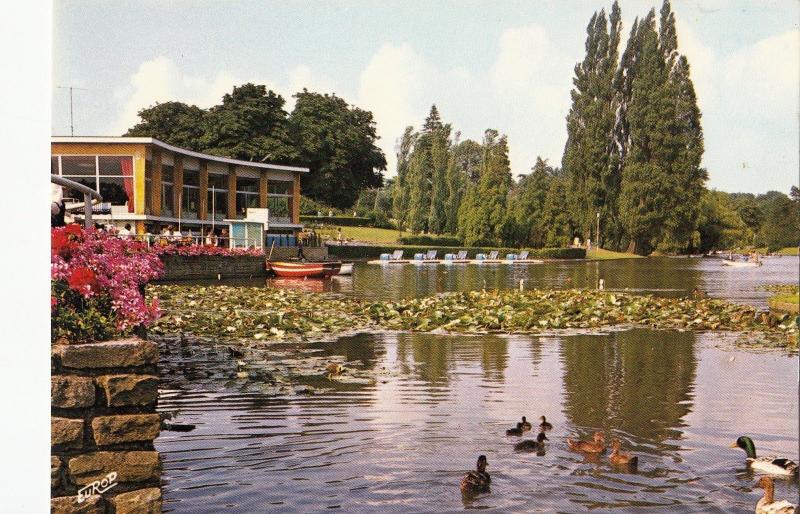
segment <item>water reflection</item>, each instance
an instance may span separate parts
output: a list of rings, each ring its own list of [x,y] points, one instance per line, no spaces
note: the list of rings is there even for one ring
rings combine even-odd
[[[682,419],[692,409],[693,389],[697,364],[694,351],[695,335],[690,332],[657,332],[641,329],[613,333],[605,336],[583,335],[566,338],[561,345],[561,354],[564,367],[563,383],[565,392],[564,413],[570,422],[579,427],[598,427],[607,431],[615,429],[637,437],[659,442],[669,439],[680,439]]]
[[[232,358],[225,346],[162,343],[162,385],[159,409],[175,412],[178,420],[198,426],[190,433],[163,432],[155,443],[164,456],[165,510],[176,512],[316,512],[335,507],[349,512],[444,511],[491,508],[506,511],[564,511],[668,508],[669,512],[751,512],[760,493],[752,491],[752,478],[743,473],[743,454],[726,448],[733,435],[749,434],[764,451],[797,458],[797,398],[793,391],[798,359],[781,355],[723,351],[713,346],[719,335],[638,330],[593,336],[535,337],[458,336],[400,333],[361,334],[326,343],[273,345]],[[604,456],[589,458],[567,451],[565,437],[586,434],[601,427],[641,459],[637,470],[613,468]],[[532,421],[544,413],[553,424],[544,454],[513,451],[518,438],[505,437],[505,430],[525,414]],[[458,483],[480,454],[488,455],[492,493],[468,498],[461,495]],[[307,373],[307,360],[346,362],[351,369],[374,373],[374,380],[363,383],[341,383],[318,372]],[[237,360],[244,360],[248,370],[289,366],[292,387],[277,390],[269,384],[278,372],[258,373],[245,380],[236,379]],[[796,497],[797,484],[778,483],[777,496]],[[731,388],[736,389],[734,406],[717,392],[720,386]],[[772,387],[762,387],[768,375]]]

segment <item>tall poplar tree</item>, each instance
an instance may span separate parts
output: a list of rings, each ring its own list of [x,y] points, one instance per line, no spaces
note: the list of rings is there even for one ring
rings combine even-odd
[[[431,135],[431,187],[430,210],[428,221],[428,230],[433,233],[438,234],[445,232],[447,225],[447,202],[449,191],[447,182],[450,157],[450,139],[451,126],[447,124],[432,130]]]
[[[596,214],[602,212],[604,219],[612,219],[619,183],[619,172],[611,162],[611,151],[616,112],[616,100],[613,87],[613,81],[618,52],[620,21],[619,7],[615,1],[612,10],[610,29],[604,10],[594,14],[587,27],[586,52],[584,60],[575,66],[574,88],[571,93],[572,105],[567,121],[568,138],[562,163],[563,167],[568,173],[570,183],[568,201],[575,224],[586,239],[594,231]]]
[[[400,228],[406,227],[409,198],[409,179],[408,175],[409,165],[409,157],[416,139],[416,134],[412,126],[407,126],[398,144],[397,151],[397,178],[392,193],[392,213]]]

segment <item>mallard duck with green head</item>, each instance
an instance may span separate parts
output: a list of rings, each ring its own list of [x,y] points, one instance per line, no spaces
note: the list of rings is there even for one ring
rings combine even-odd
[[[467,493],[488,492],[491,481],[490,477],[486,469],[488,462],[485,455],[480,455],[477,461],[476,470],[468,472],[461,481],[460,486],[461,491]]]
[[[741,448],[746,452],[747,456],[746,460],[749,467],[755,471],[771,475],[780,475],[789,476],[798,474],[798,464],[788,458],[766,457],[757,457],[755,446],[751,438],[747,436],[741,436],[731,446],[731,448]]]

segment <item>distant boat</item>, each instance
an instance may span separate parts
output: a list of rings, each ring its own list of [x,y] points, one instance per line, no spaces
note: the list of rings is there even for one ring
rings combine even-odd
[[[726,259],[722,261],[723,266],[727,266],[740,268],[747,267],[757,267],[762,266],[762,262],[758,261],[737,261]]]
[[[342,266],[341,261],[325,261],[323,262],[267,262],[267,267],[273,271],[278,277],[299,278],[320,278],[329,277],[338,274]]]

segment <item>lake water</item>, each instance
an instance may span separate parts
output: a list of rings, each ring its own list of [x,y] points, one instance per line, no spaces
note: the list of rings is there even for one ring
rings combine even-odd
[[[174,412],[176,420],[198,426],[191,433],[163,432],[155,442],[164,459],[165,510],[175,512],[318,512],[335,508],[347,512],[442,512],[482,509],[519,512],[752,512],[761,492],[745,465],[743,450],[728,448],[739,435],[752,436],[760,455],[776,454],[798,460],[798,357],[782,351],[746,351],[733,345],[734,334],[636,330],[587,334],[496,337],[393,333],[358,334],[323,343],[275,344],[263,350],[248,350],[243,357],[231,357],[224,345],[162,343],[160,410]],[[324,287],[376,299],[484,287],[514,287],[524,277],[527,287],[585,287],[604,277],[607,288],[628,288],[664,294],[683,294],[695,287],[741,302],[762,306],[768,294],[757,289],[760,284],[797,282],[798,258],[767,259],[761,269],[727,270],[714,259],[655,259],[590,263],[550,263],[522,269],[492,266],[414,268],[358,265],[352,278],[334,279]],[[586,437],[599,428],[622,441],[624,449],[640,456],[637,471],[613,468],[604,456],[594,461],[566,450],[566,437]],[[513,445],[518,439],[504,434],[523,414],[533,421],[544,413],[554,426],[544,455],[514,452]],[[469,498],[459,492],[460,477],[474,466],[479,453],[488,456],[492,493]],[[302,360],[345,362],[352,373],[375,377],[360,384],[329,380],[321,371],[309,374]],[[235,378],[240,369],[274,368],[275,363],[292,372],[290,391],[274,389],[258,374],[248,379]],[[798,483],[778,480],[775,495],[792,500],[798,497]]]
[[[767,300],[772,294],[758,287],[768,284],[798,283],[800,279],[800,261],[794,256],[764,258],[762,268],[733,268],[722,265],[722,258],[657,258],[596,261],[557,261],[533,265],[486,264],[482,265],[375,265],[356,262],[352,276],[336,276],[329,280],[275,279],[236,279],[199,282],[205,284],[251,285],[304,290],[315,292],[333,292],[379,300],[386,300],[454,291],[518,288],[521,279],[525,288],[596,288],[600,278],[604,280],[606,289],[616,289],[667,296],[684,296],[697,287],[712,296],[765,308]]]

